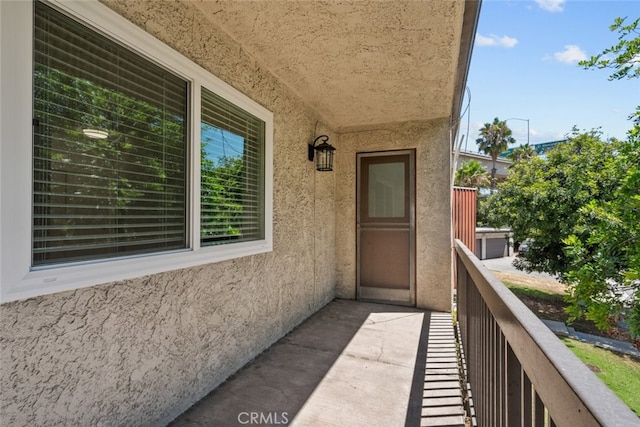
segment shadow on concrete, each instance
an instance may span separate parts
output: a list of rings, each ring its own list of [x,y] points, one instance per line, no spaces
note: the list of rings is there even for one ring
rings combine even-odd
[[[418,347],[411,390],[405,424],[406,427],[420,427],[422,418],[422,407],[424,387],[426,371],[426,365],[430,319],[430,315],[424,315],[423,320]]]
[[[430,314],[415,308],[340,300],[334,300],[256,358],[170,424],[176,426],[288,425],[324,425],[328,421],[333,425],[381,425],[394,419],[394,425],[405,423],[409,426],[419,426]],[[340,357],[341,367],[329,372]],[[372,402],[371,395],[380,397]],[[322,392],[318,391],[322,382]],[[388,415],[396,418],[384,418]]]

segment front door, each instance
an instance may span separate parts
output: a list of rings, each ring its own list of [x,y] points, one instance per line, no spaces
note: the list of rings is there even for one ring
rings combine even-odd
[[[361,153],[357,155],[357,291],[358,299],[380,301],[406,305],[415,305],[415,195],[414,150],[404,150],[402,151],[371,153]]]

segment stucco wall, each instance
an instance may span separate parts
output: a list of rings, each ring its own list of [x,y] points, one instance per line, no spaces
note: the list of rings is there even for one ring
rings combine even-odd
[[[174,2],[125,2],[108,0],[107,5],[274,112],[274,252],[198,267],[0,305],[0,425],[162,425],[175,417],[244,364],[333,298],[335,279],[335,217],[334,174],[317,173],[306,159],[307,142],[313,139],[317,118],[303,103],[265,71],[235,43],[185,5]]]
[[[356,298],[356,207],[354,203],[356,195],[356,153],[406,149],[416,149],[416,302],[418,307],[450,312],[451,304],[451,233],[450,224],[451,218],[449,172],[449,151],[448,120],[442,119],[419,123],[407,123],[393,126],[389,125],[385,129],[339,134],[338,139],[339,155],[336,160],[336,220],[337,296],[343,298]]]

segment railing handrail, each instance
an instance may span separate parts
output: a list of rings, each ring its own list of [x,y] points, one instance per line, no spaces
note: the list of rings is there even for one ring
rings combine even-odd
[[[544,323],[539,319],[498,279],[491,273],[461,241],[456,240],[456,251],[507,341],[529,377],[534,387],[555,423],[560,426],[592,425],[596,422],[602,425],[629,426],[640,425],[640,419],[562,343]],[[466,348],[467,357],[473,357]]]

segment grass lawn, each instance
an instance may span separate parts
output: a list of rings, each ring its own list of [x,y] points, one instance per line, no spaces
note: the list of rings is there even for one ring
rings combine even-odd
[[[613,328],[609,334],[598,329],[593,322],[581,318],[570,323],[568,314],[565,310],[568,304],[564,299],[564,293],[546,289],[541,289],[512,283],[504,280],[505,285],[536,315],[540,318],[558,321],[573,326],[577,331],[629,341],[628,332],[624,331],[619,328]]]
[[[624,402],[640,417],[640,361],[585,343],[568,338],[561,338],[562,342],[573,351],[578,358],[586,365]],[[562,294],[544,289],[538,289],[504,281],[505,285],[540,318],[556,320],[564,322],[568,321]],[[599,334],[596,328],[589,322],[582,320],[574,323],[575,329],[583,332]]]
[[[531,287],[524,286],[505,281],[504,283],[530,310],[540,318],[545,319],[560,321],[564,323],[568,323],[568,315],[565,310],[567,304],[563,298],[563,294],[544,289],[540,289]],[[583,331],[586,332],[593,332],[591,331]]]
[[[640,417],[640,361],[569,338],[560,339],[622,400]],[[538,289],[504,281],[505,285],[533,311],[540,318],[568,322],[568,316],[564,310],[566,306],[562,294],[545,289]],[[580,320],[573,324],[576,330],[594,334],[600,333],[591,322]]]
[[[522,286],[508,282],[504,282],[507,287],[515,294],[519,296],[524,295],[534,298],[546,300],[563,302],[563,294],[551,291],[545,290],[529,287]]]
[[[640,415],[640,362],[637,361],[627,356],[622,356],[610,351],[568,338],[561,338],[564,343],[622,400],[638,415]]]

